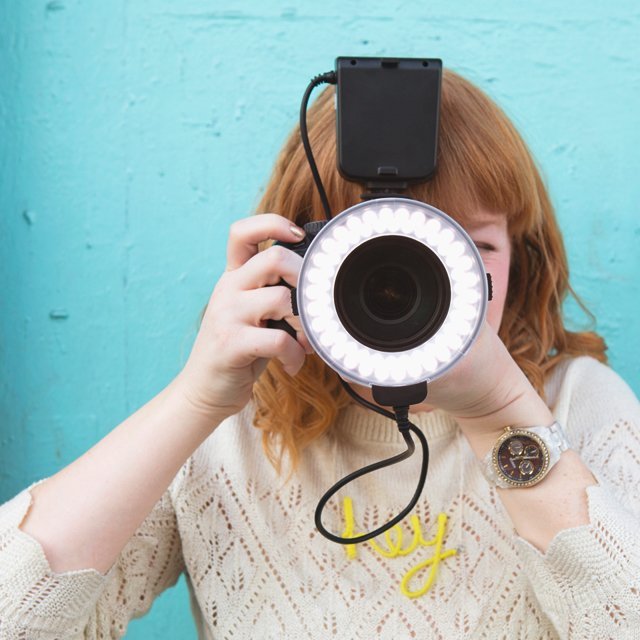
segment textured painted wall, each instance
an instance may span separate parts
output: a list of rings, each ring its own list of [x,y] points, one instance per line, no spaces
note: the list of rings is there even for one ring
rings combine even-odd
[[[640,11],[632,0],[609,3],[595,1],[413,3],[401,0],[293,2],[251,0],[227,5],[216,1],[122,0],[94,3],[72,0],[0,0],[0,355],[0,501],[72,461],[170,380],[187,356],[199,312],[223,266],[226,232],[230,222],[251,212],[285,134],[295,123],[301,95],[311,75],[331,69],[336,55],[437,56],[484,87],[505,108],[523,132],[543,168],[566,235],[574,286],[598,318],[597,327],[608,339],[613,366],[639,391],[640,164],[639,56]],[[132,623],[127,638],[195,638],[183,583],[163,595],[146,619]],[[585,322],[572,308],[572,319]]]

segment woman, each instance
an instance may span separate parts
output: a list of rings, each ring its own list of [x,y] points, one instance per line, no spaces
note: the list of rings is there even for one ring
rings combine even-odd
[[[448,375],[430,385],[428,404],[412,407],[412,419],[430,440],[431,458],[427,485],[410,519],[374,542],[343,547],[327,541],[313,527],[313,511],[322,492],[347,473],[397,451],[402,440],[392,422],[351,402],[333,372],[314,355],[302,331],[295,338],[266,326],[266,320],[285,318],[295,325],[287,289],[277,285],[281,278],[295,286],[302,259],[281,247],[266,247],[267,240],[298,241],[302,225],[323,212],[296,131],[285,145],[258,210],[271,212],[234,223],[229,234],[226,271],[215,286],[188,362],[174,382],[71,465],[19,494],[0,509],[0,638],[120,638],[130,618],[144,614],[154,597],[186,570],[201,638],[402,638],[631,638],[640,624],[639,463],[633,446],[640,438],[640,409],[630,389],[605,364],[604,343],[596,334],[567,332],[561,320],[561,302],[569,289],[565,253],[548,196],[525,145],[504,114],[477,87],[448,71],[443,80],[437,176],[406,194],[446,211],[468,230],[493,277],[494,293],[486,324],[472,350]],[[406,503],[418,476],[418,462],[412,459],[352,484],[326,509],[325,527],[350,538],[383,524]],[[507,427],[548,427],[557,420],[570,443],[546,477],[533,487],[505,489],[483,471],[483,462]],[[358,202],[361,186],[343,181],[335,170],[333,92],[327,89],[309,112],[311,141],[333,211],[338,212]]]

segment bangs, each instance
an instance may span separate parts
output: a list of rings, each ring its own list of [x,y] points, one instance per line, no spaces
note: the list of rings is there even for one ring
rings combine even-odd
[[[437,163],[437,170],[431,181],[410,187],[410,196],[439,208],[463,225],[472,223],[479,209],[506,216],[511,237],[519,237],[530,233],[540,225],[543,215],[540,194],[541,181],[538,170],[526,145],[502,110],[466,80],[451,71],[446,71],[443,76],[443,82]]]

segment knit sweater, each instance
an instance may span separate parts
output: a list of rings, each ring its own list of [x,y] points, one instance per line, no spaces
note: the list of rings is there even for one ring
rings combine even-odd
[[[344,410],[331,431],[306,449],[298,471],[288,481],[275,473],[262,452],[261,435],[252,425],[253,405],[223,422],[191,456],[105,576],[93,569],[53,573],[38,542],[18,528],[31,503],[28,488],[0,507],[0,639],[121,638],[130,619],[145,614],[158,594],[185,572],[200,638],[337,638],[529,639],[640,639],[640,407],[633,393],[612,370],[585,356],[558,367],[547,383],[547,403],[599,483],[588,489],[590,524],[559,532],[544,555],[517,535],[495,489],[484,479],[479,464],[452,418],[439,410],[410,416],[428,438],[431,455],[426,487],[413,513],[390,533],[371,542],[346,547],[328,541],[315,530],[313,515],[318,500],[327,488],[349,472],[403,450],[403,440],[392,422],[355,404]],[[338,534],[356,535],[385,523],[409,501],[419,475],[419,454],[408,460],[349,484],[325,509],[324,525]]]

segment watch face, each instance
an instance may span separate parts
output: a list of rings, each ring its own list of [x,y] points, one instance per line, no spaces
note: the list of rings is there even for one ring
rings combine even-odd
[[[540,481],[547,473],[549,465],[549,455],[545,443],[535,434],[522,430],[509,430],[496,444],[493,454],[493,464],[500,477],[511,485],[523,487],[533,485]]]

